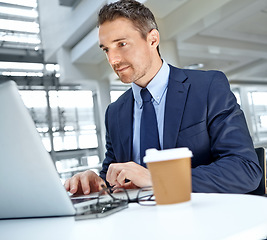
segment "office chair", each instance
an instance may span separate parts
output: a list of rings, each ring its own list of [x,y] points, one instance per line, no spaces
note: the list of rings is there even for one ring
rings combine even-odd
[[[259,148],[255,148],[256,154],[257,154],[260,166],[262,168],[263,174],[262,178],[258,187],[258,188],[248,194],[258,195],[262,195],[267,194],[266,187],[266,156],[265,149],[262,147],[257,147]]]

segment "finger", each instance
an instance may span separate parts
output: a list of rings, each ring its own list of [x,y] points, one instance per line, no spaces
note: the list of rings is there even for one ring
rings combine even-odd
[[[98,186],[98,190],[96,191],[99,191],[103,189],[103,188],[107,188],[105,181],[101,178],[99,176]]]
[[[116,178],[117,182],[121,185],[124,185],[125,184],[126,174],[127,174],[125,169],[121,170],[117,176],[117,180]]]
[[[85,174],[82,174],[80,178],[80,182],[82,190],[83,193],[85,194],[89,194],[90,192],[90,186],[89,177],[88,175],[84,173]]]
[[[138,187],[130,181],[122,185],[115,185],[112,189],[114,193],[121,192],[122,190],[121,191],[122,187],[124,189],[136,189],[140,187]]]
[[[111,177],[112,167],[112,163],[108,168],[108,170],[106,175],[106,179],[112,187],[113,184],[111,182]]]
[[[79,181],[77,176],[73,176],[70,180],[69,185],[70,189],[69,192],[73,194],[75,194],[77,192],[78,188]]]
[[[70,179],[67,179],[64,184],[64,186],[67,192],[68,191],[70,190]]]
[[[118,169],[119,165],[120,164],[111,164],[108,169],[106,178],[107,180],[110,184],[112,186],[119,184],[117,181],[117,177],[118,173],[120,170]]]
[[[123,191],[122,188],[124,188],[119,185],[117,185],[113,187],[112,190],[113,193],[118,193]]]
[[[130,181],[126,183],[122,186],[124,189],[134,189],[139,188],[137,186]]]
[[[90,192],[98,192],[103,189],[103,186],[105,189],[106,185],[103,179],[94,173],[90,176],[89,180],[90,188]]]

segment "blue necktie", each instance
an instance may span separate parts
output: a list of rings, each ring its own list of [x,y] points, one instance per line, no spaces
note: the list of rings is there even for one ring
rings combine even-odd
[[[140,162],[142,166],[147,166],[145,165],[147,164],[143,163],[143,158],[145,154],[145,150],[151,148],[155,148],[159,150],[160,149],[159,136],[158,130],[157,121],[155,110],[152,101],[152,97],[150,93],[147,89],[148,88],[143,88],[140,93],[143,101],[143,108],[141,117],[140,134]]]

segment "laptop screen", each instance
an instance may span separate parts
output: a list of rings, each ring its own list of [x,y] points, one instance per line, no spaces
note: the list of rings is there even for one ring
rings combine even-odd
[[[11,80],[0,85],[0,179],[0,189],[1,195],[0,214],[0,218],[14,218],[54,216],[75,215],[75,210],[61,182],[52,160],[49,154],[44,147],[39,134],[36,129],[33,121],[19,94],[16,83]]]

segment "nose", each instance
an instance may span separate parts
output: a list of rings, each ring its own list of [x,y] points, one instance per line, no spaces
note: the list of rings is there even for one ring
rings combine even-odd
[[[110,64],[113,65],[120,63],[121,59],[121,58],[120,54],[116,51],[112,50],[109,50],[108,54],[107,52],[107,57]]]

